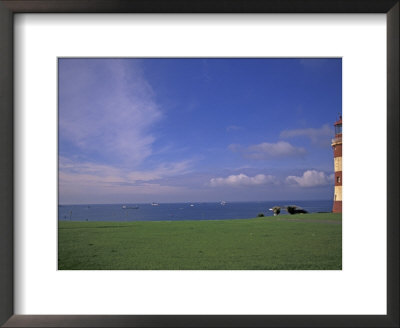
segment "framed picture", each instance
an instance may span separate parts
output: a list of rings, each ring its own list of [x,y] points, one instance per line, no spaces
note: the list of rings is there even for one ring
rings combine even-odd
[[[398,326],[398,238],[399,98],[398,93],[399,1],[304,2],[289,0],[285,2],[181,2],[94,1],[86,3],[63,1],[0,1],[1,27],[1,107],[1,220],[0,323],[6,326],[268,326]],[[342,107],[344,124],[343,172],[343,230],[341,214],[342,205]],[[137,218],[155,223],[151,232]],[[98,241],[106,240],[107,247],[99,248]]]
[[[342,121],[341,116],[342,58],[78,58],[58,58],[59,132],[58,157],[58,270],[342,270],[342,167]],[[319,106],[326,103],[324,110]]]

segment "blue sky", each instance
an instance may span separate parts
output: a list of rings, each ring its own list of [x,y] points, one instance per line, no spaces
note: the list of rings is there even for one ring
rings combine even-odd
[[[81,59],[59,58],[59,200],[61,204],[168,202],[293,200],[331,199],[333,194],[333,156],[330,142],[334,134],[333,124],[341,114],[342,92],[342,74],[341,59],[105,59]]]

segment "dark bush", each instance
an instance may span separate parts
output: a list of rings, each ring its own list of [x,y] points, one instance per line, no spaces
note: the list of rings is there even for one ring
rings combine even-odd
[[[260,213],[256,216],[259,217],[264,217],[264,214],[262,213]]]

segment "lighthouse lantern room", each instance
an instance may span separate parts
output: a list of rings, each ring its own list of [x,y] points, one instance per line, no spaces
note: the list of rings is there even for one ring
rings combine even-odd
[[[332,145],[334,157],[334,170],[335,176],[334,195],[334,199],[332,212],[337,213],[342,213],[342,117],[340,116],[339,120],[334,123],[335,131],[335,136],[332,140]]]

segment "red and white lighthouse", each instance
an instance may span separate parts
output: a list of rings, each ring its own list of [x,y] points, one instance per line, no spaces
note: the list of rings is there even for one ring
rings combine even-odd
[[[334,195],[334,199],[332,212],[337,213],[342,213],[342,117],[340,116],[339,120],[334,123],[335,131],[335,136],[332,140],[332,145],[334,157],[334,168],[335,178]]]

